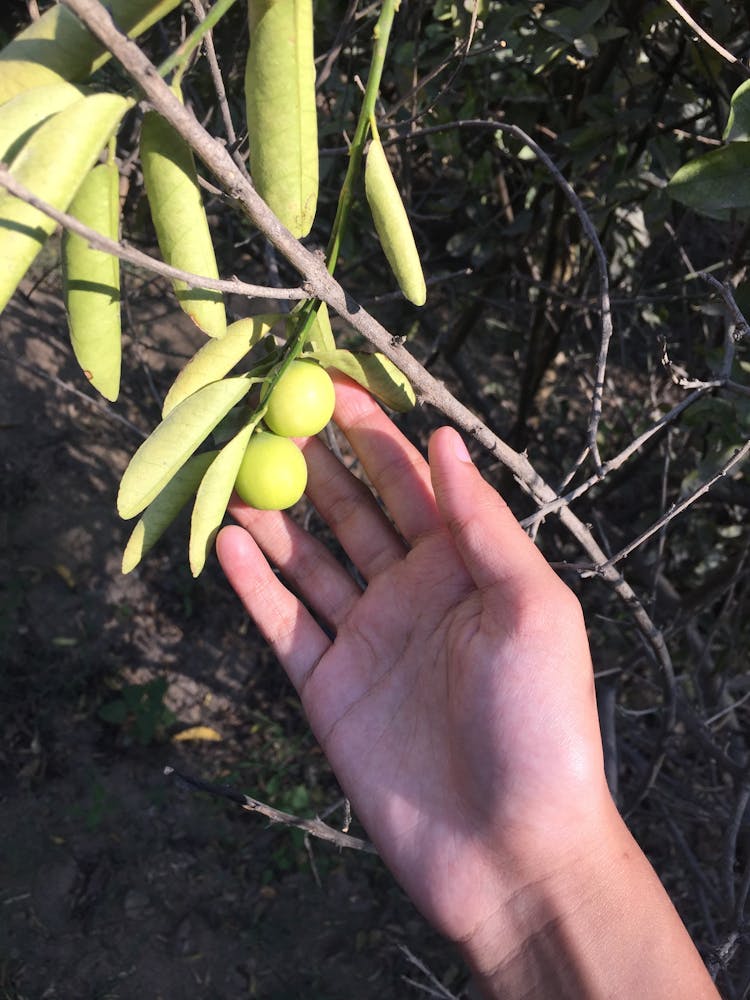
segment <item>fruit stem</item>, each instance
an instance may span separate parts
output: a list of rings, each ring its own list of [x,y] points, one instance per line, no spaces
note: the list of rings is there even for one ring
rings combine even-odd
[[[398,6],[397,0],[384,0],[381,12],[373,32],[374,43],[371,63],[359,118],[350,150],[348,167],[340,193],[337,209],[326,253],[327,267],[330,273],[334,272],[354,197],[354,185],[359,175],[364,148],[370,121],[374,121],[375,105],[379,91],[389,38],[395,13]]]

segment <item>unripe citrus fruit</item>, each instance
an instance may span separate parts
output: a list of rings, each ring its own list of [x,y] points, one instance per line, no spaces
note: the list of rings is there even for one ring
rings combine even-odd
[[[270,433],[261,431],[253,434],[242,460],[234,488],[243,501],[251,507],[263,510],[282,510],[292,506],[301,498],[307,483],[307,466],[301,450],[290,439]]]
[[[335,403],[335,392],[333,383],[326,371],[313,361],[295,360],[288,366],[272,391],[264,418],[265,423],[274,433],[286,437],[306,437],[319,433],[331,419]]]

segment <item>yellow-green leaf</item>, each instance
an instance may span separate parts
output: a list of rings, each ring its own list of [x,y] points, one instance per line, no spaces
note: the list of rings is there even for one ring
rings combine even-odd
[[[249,0],[248,7],[250,41],[245,74],[245,90],[251,174],[257,191],[288,229],[298,238],[309,234],[315,214],[318,194],[318,150],[313,31],[313,0]]]
[[[161,253],[167,263],[189,273],[216,279],[219,275],[210,231],[200,191],[195,163],[191,149],[167,121],[154,111],[145,114],[142,129],[140,151],[146,192]],[[173,285],[180,305],[202,331],[210,336],[220,338],[226,333],[226,316],[222,292],[190,287],[184,281],[174,281]]]
[[[63,290],[71,341],[75,356],[84,373],[94,387],[108,400],[115,401],[119,393],[121,353],[120,270],[118,257],[91,248],[85,238],[66,231],[62,240]],[[83,182],[70,206],[70,214],[95,231],[117,241],[119,233],[119,173],[114,160],[95,166]]]
[[[122,573],[127,574],[137,566],[145,555],[156,543],[196,491],[202,478],[218,451],[212,451],[194,455],[188,459],[146,509],[133,530],[123,553],[122,566]]]
[[[136,452],[125,471],[119,489],[117,505],[120,516],[128,520],[146,508],[229,411],[244,398],[252,384],[250,378],[236,377],[212,383],[200,389],[185,400],[162,421]]]
[[[23,92],[0,106],[0,162],[11,163],[25,142],[40,124],[54,114],[85,96],[83,90],[63,80],[56,83],[38,87]]]
[[[85,80],[111,56],[100,42],[87,30],[70,10],[55,3],[38,20],[34,21],[0,51],[0,104],[26,89],[64,80]],[[179,4],[181,0],[108,0],[107,6],[117,25],[134,38],[162,18]]]
[[[166,396],[163,407],[162,416],[166,417],[179,403],[201,387],[222,378],[230,372],[242,359],[270,330],[281,318],[279,314],[265,314],[239,320],[229,326],[224,337],[206,342],[186,364],[176,378]]]
[[[426,300],[426,287],[419,255],[405,208],[378,135],[373,129],[373,134],[366,160],[365,173],[365,190],[375,226],[382,248],[401,289],[406,298],[420,307]]]
[[[335,351],[336,347],[326,302],[321,302],[316,314],[308,337],[307,342],[311,350],[316,351]]]
[[[241,429],[229,443],[224,446],[205,474],[198,489],[192,515],[189,549],[189,557],[192,574],[195,578],[201,573],[217,532],[222,523],[240,466],[255,425],[251,423]]]
[[[64,109],[45,122],[33,133],[11,165],[13,176],[40,198],[61,210],[66,210],[93,164],[132,101],[115,94],[102,93],[83,98]],[[53,219],[4,191],[0,196],[0,312],[4,308],[19,283],[55,227]]]
[[[172,742],[191,741],[221,741],[222,737],[216,730],[211,727],[203,726],[193,726],[179,732],[172,736]]]
[[[415,405],[416,397],[413,388],[404,374],[386,357],[379,353],[357,353],[342,349],[327,352],[312,352],[312,356],[325,368],[333,368],[347,375],[364,387],[391,409],[405,413]]]

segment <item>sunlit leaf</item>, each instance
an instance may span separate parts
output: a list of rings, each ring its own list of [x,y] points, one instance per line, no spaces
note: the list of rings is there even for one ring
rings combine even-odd
[[[258,192],[293,235],[301,238],[309,233],[315,215],[318,193],[318,149],[313,38],[313,0],[249,0],[248,9],[250,43],[246,63],[245,90],[251,174]]]
[[[673,198],[706,215],[716,218],[726,218],[731,210],[750,208],[750,142],[734,142],[729,145],[712,151],[686,164],[675,173],[667,187],[667,191]]]
[[[26,89],[64,80],[85,80],[111,56],[99,41],[88,31],[71,11],[61,5],[54,4],[13,39],[0,52],[0,104]],[[137,36],[178,6],[181,0],[109,0],[106,5],[118,26],[132,37]]]
[[[136,452],[124,473],[119,489],[117,505],[120,516],[127,519],[135,516],[147,507],[228,412],[246,395],[251,386],[251,381],[241,376],[212,383],[200,389],[185,400],[162,421]]]
[[[380,353],[357,353],[342,349],[329,352],[314,352],[313,355],[324,368],[333,368],[345,374],[364,387],[391,409],[405,413],[415,405],[416,397],[413,389],[407,378],[390,360]]]
[[[307,340],[311,350],[328,351],[334,351],[336,347],[327,307],[325,302],[321,302],[314,319]]]
[[[160,249],[165,261],[174,267],[193,274],[214,279],[219,277],[213,244],[200,189],[192,150],[170,124],[154,110],[145,115],[142,127],[140,149],[145,188]],[[173,284],[180,305],[202,331],[210,336],[220,338],[226,333],[226,316],[222,292],[191,286],[176,279]]]
[[[23,92],[0,106],[0,161],[9,163],[13,161],[26,141],[40,124],[54,114],[85,96],[84,90],[62,80],[56,83],[38,87]]]
[[[122,565],[122,573],[126,574],[132,571],[156,543],[196,491],[205,472],[219,451],[210,451],[193,456],[175,473],[167,484],[145,510],[132,532],[123,554]]]
[[[251,422],[239,432],[220,452],[206,472],[198,489],[192,515],[189,551],[190,564],[193,575],[197,577],[202,570],[216,534],[222,522],[236,480],[240,465],[255,425]]]
[[[205,726],[194,726],[175,734],[171,738],[173,742],[194,741],[221,741],[222,737],[216,730],[211,727]]]
[[[13,176],[36,195],[56,208],[66,210],[99,154],[132,101],[114,94],[101,93],[90,96],[75,102],[46,121],[33,133],[11,165]],[[3,191],[0,195],[0,311],[4,308],[18,285],[56,225],[52,219],[9,193]]]
[[[282,317],[278,314],[264,314],[236,321],[229,326],[224,337],[206,342],[186,364],[175,380],[165,399],[162,414],[165,417],[184,399],[204,385],[222,378],[230,372],[242,359],[271,329]]]
[[[730,110],[724,134],[724,141],[729,142],[750,140],[750,80],[747,80],[734,92],[731,99]]]
[[[115,401],[119,393],[121,354],[120,268],[117,257],[92,248],[83,237],[66,231],[62,242],[63,290],[72,346],[78,363],[93,386],[108,400]],[[119,173],[114,160],[95,166],[83,182],[70,206],[70,214],[95,231],[117,241],[119,232]]]

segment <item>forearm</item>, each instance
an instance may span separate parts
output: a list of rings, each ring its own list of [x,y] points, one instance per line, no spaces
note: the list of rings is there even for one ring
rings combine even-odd
[[[658,878],[614,809],[606,824],[606,849],[581,859],[576,865],[515,894],[493,921],[464,946],[465,955],[475,973],[480,992],[490,1000],[548,1000],[634,1000],[715,1000],[719,996],[690,938]]]

